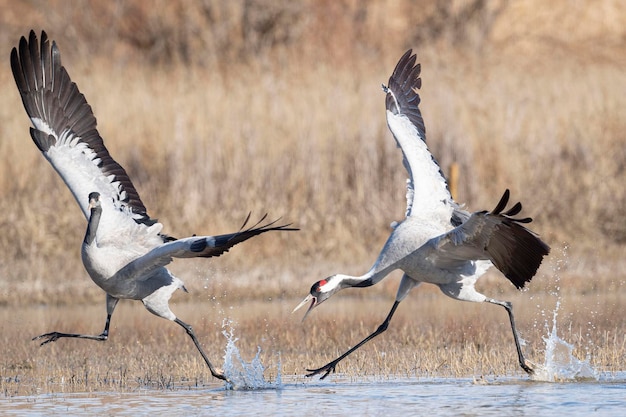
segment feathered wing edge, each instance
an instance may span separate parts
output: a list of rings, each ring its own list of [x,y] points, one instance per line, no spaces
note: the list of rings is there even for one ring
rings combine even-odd
[[[532,218],[513,218],[522,211],[522,205],[518,202],[505,212],[510,194],[508,188],[493,211],[474,212],[466,222],[437,239],[437,254],[432,258],[443,263],[456,260],[469,260],[488,259],[519,289],[523,288],[535,275],[544,257],[550,253],[550,247],[533,232],[522,225],[532,222]]]
[[[148,216],[147,211],[127,173],[110,155],[96,128],[96,119],[90,106],[62,65],[59,49],[53,41],[51,46],[47,34],[42,31],[40,44],[34,31],[30,31],[28,41],[24,36],[19,41],[19,51],[14,47],[11,52],[11,68],[25,108],[34,126],[30,131],[33,141],[44,154],[60,140],[69,139],[83,143],[95,154],[95,158],[90,158],[110,183],[118,183],[119,200],[132,209],[136,221],[150,225],[156,222]],[[71,189],[78,201],[77,191]]]
[[[549,254],[550,248],[539,236],[522,225],[532,222],[532,218],[528,217],[517,219],[513,217],[521,212],[523,206],[518,202],[505,212],[503,212],[509,198],[509,190],[507,189],[496,207],[486,215],[498,219],[498,220],[485,249],[494,265],[519,289],[524,287],[525,283],[530,281],[536,273],[544,257]]]
[[[170,263],[175,258],[216,257],[221,255],[237,244],[263,233],[271,231],[296,231],[300,229],[290,227],[292,224],[276,225],[280,218],[266,224],[259,226],[267,217],[267,213],[251,227],[246,228],[250,215],[249,213],[240,230],[234,233],[214,236],[196,236],[178,239],[164,244],[152,250],[146,254],[134,260],[120,270],[116,275],[131,277],[148,277],[151,272]]]
[[[267,213],[252,226],[246,228],[250,218],[251,214],[249,213],[239,231],[237,232],[213,237],[187,238],[191,240],[191,244],[188,251],[174,256],[179,257],[212,257],[219,256],[227,251],[233,246],[250,238],[269,231],[295,231],[300,230],[297,228],[290,228],[291,224],[282,225],[276,226],[275,224],[281,219],[277,219],[261,226],[259,226],[267,217]]]
[[[405,114],[416,128],[421,138],[425,141],[425,125],[421,113],[419,109],[420,97],[416,90],[421,89],[421,64],[416,64],[417,56],[412,54],[412,50],[410,48],[399,60],[392,74],[389,79],[387,87],[383,85],[383,89],[386,93],[386,109],[395,114]]]
[[[382,89],[386,94],[385,102],[386,104],[386,109],[396,115],[406,114],[410,121],[415,127],[420,138],[425,142],[425,126],[418,106],[420,101],[420,97],[415,90],[421,88],[420,65],[415,66],[416,56],[412,55],[412,51],[410,48],[401,58],[396,65],[387,86],[382,85]],[[412,169],[406,154],[398,138],[394,135],[397,146],[402,149],[403,155],[403,164],[409,176],[406,182],[406,201],[407,205],[405,216],[410,216],[414,200],[414,182]]]
[[[426,131],[423,118],[419,109],[420,97],[417,90],[421,88],[421,65],[417,61],[416,55],[409,49],[399,60],[386,86],[381,86],[386,94],[386,104],[388,125],[398,146],[403,151],[403,164],[409,175],[407,182],[407,205],[406,216],[411,215],[416,192],[420,192],[416,187],[415,181],[420,181],[420,178],[415,178],[416,174],[425,161],[418,158],[419,146],[414,141],[422,141],[425,147],[426,141]],[[434,196],[429,192],[417,197],[432,198],[439,200],[445,200],[455,206],[450,195],[446,178],[440,166],[434,156],[428,151],[430,159],[435,168],[441,182],[441,188]],[[395,117],[405,116],[415,129],[406,129],[403,124],[394,121]]]

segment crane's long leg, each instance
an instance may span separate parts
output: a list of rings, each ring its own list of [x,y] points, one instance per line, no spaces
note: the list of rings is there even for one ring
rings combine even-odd
[[[119,299],[111,296],[107,294],[107,316],[103,332],[99,335],[88,335],[69,333],[53,332],[47,333],[37,336],[32,339],[33,341],[43,339],[46,339],[39,344],[42,346],[48,343],[53,342],[61,338],[77,338],[104,341],[108,339],[109,329],[111,317]]]
[[[207,356],[204,352],[200,345],[198,340],[191,326],[188,324],[177,318],[174,321],[185,329],[188,335],[190,336],[198,350],[202,356],[205,362],[209,368],[212,375],[217,378],[225,381],[230,382],[221,370],[216,369],[209,360]]]
[[[310,373],[305,376],[310,377],[320,373],[325,372],[324,374],[320,379],[326,378],[331,372],[335,372],[335,368],[337,364],[353,352],[372,339],[381,333],[387,330],[388,325],[396,310],[400,302],[401,301],[395,301],[391,309],[383,323],[375,331],[360,342],[355,346],[350,349],[336,359],[321,367],[316,369],[307,369]]]
[[[499,305],[505,308],[508,313],[516,347],[520,366],[531,376],[534,372],[534,371],[526,362],[523,355],[520,344],[514,320],[513,312],[512,307],[512,303],[506,302],[488,298],[484,301],[494,304]]]

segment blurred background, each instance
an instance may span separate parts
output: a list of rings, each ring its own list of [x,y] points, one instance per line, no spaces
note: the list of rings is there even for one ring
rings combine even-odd
[[[29,124],[10,71],[9,52],[31,30],[47,32],[60,48],[64,65],[92,107],[109,152],[128,171],[151,215],[165,224],[164,232],[174,236],[227,233],[238,229],[248,212],[256,219],[267,213],[301,228],[301,232],[266,235],[243,244],[217,260],[175,262],[172,269],[203,297],[212,292],[271,297],[304,295],[314,281],[338,271],[360,274],[369,269],[390,231],[389,224],[405,215],[405,175],[401,154],[386,126],[382,83],[386,83],[400,55],[412,47],[422,65],[421,105],[429,146],[445,172],[455,163],[459,169],[457,200],[472,210],[493,209],[506,187],[524,204],[523,215],[535,218],[532,227],[555,249],[542,274],[552,274],[556,264],[572,286],[612,291],[623,287],[626,245],[626,3],[621,1],[528,0],[396,1],[319,0],[147,1],[0,1],[0,58],[0,86],[0,304],[102,299],[101,291],[88,279],[79,258],[86,223],[67,188],[37,150],[28,133]],[[382,289],[395,292],[394,280]],[[200,279],[181,275],[187,270]]]

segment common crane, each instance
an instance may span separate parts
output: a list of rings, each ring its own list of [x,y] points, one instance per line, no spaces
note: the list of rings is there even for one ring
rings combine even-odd
[[[538,236],[522,225],[532,222],[532,218],[515,218],[523,208],[519,202],[505,211],[509,198],[509,189],[505,191],[499,202],[492,211],[478,211],[470,214],[453,200],[439,165],[426,146],[424,122],[419,109],[420,97],[415,90],[421,88],[420,67],[410,49],[400,59],[383,91],[386,93],[386,115],[388,126],[403,154],[403,163],[409,174],[407,182],[407,207],[404,220],[393,225],[393,230],[374,264],[368,272],[360,276],[337,274],[313,283],[309,294],[293,311],[310,304],[303,321],[310,311],[342,289],[354,287],[369,287],[379,282],[394,270],[399,269],[404,272],[392,307],[382,324],[371,334],[336,359],[317,369],[307,369],[309,377],[323,372],[322,380],[335,370],[337,364],[364,344],[386,330],[398,306],[411,289],[424,282],[437,285],[445,295],[461,301],[486,302],[504,307],[508,313],[516,347],[520,366],[531,375],[533,371],[524,358],[515,326],[512,303],[487,297],[475,290],[475,282],[493,265],[520,290],[532,278],[550,249]]]
[[[26,111],[33,125],[30,131],[33,141],[70,189],[88,222],[81,252],[83,264],[92,280],[106,292],[107,316],[103,332],[99,335],[51,332],[32,338],[44,345],[62,338],[77,338],[104,341],[108,339],[111,316],[120,299],[141,300],[148,311],[183,327],[194,343],[215,378],[227,380],[223,372],[212,365],[202,348],[191,326],[179,319],[169,308],[169,299],[177,289],[186,290],[182,281],[164,268],[175,258],[212,257],[221,255],[235,245],[265,232],[298,230],[285,225],[276,225],[276,221],[262,224],[266,216],[251,227],[246,228],[250,215],[238,232],[214,236],[195,236],[177,239],[162,233],[163,225],[150,217],[127,173],[110,155],[96,127],[96,120],[88,103],[61,63],[60,53],[55,41],[51,44],[44,31],[39,43],[35,32],[31,31],[28,40],[24,37],[20,38],[19,47],[11,50],[11,68]]]

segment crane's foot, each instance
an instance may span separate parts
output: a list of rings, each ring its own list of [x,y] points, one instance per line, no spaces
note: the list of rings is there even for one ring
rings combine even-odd
[[[306,374],[306,377],[311,377],[318,374],[323,373],[325,374],[319,378],[322,380],[326,378],[331,372],[334,373],[336,372],[335,368],[337,364],[336,362],[331,362],[318,369],[305,369],[310,373]]]
[[[213,368],[212,367],[211,372],[214,377],[232,385],[234,385],[225,375],[224,371],[222,369],[218,368]]]
[[[520,362],[520,365],[525,372],[529,375],[534,375],[535,371],[529,364],[529,361],[523,361],[525,362]]]
[[[108,339],[108,334],[104,333],[97,336],[89,335],[76,334],[72,334],[57,332],[50,332],[35,337],[30,340],[34,341],[44,339],[40,344],[40,347],[48,343],[57,341],[59,339],[64,337],[71,338],[78,338],[94,340],[99,341],[104,341]]]
[[[59,333],[57,332],[51,332],[49,333],[43,334],[35,337],[30,340],[34,341],[42,339],[47,339],[40,343],[40,347],[48,343],[53,342],[57,340],[61,337]]]

